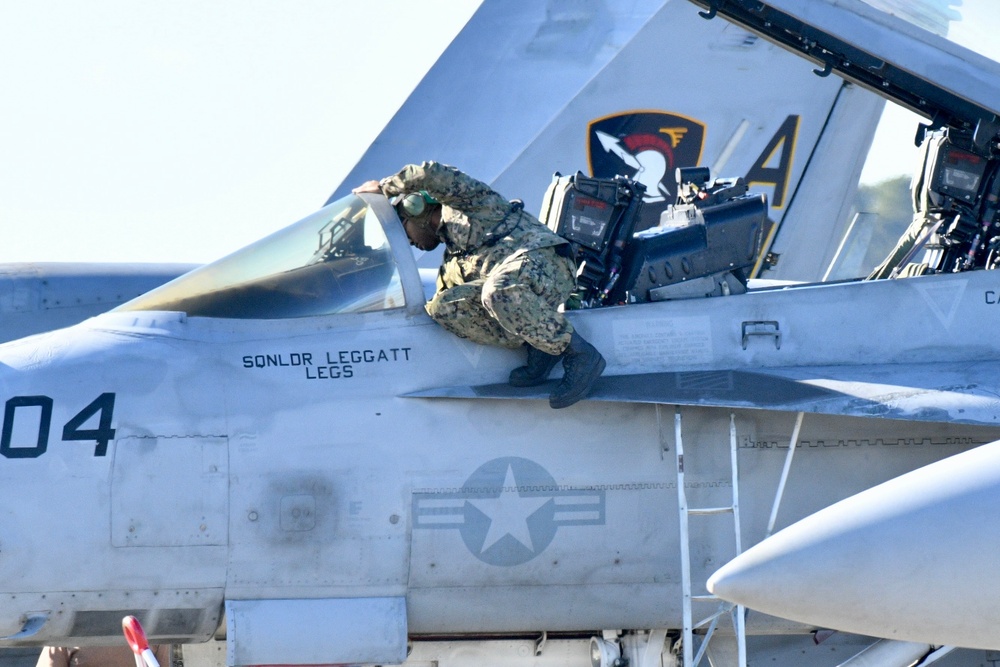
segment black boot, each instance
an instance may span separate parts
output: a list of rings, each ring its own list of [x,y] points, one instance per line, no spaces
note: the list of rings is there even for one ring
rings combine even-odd
[[[514,369],[509,375],[509,384],[515,387],[527,387],[539,385],[545,382],[554,367],[562,355],[551,355],[526,344],[527,350],[527,365]]]
[[[551,394],[549,400],[551,408],[558,409],[567,407],[587,396],[596,380],[605,369],[606,363],[599,351],[574,331],[569,345],[562,356],[564,371],[563,379]]]

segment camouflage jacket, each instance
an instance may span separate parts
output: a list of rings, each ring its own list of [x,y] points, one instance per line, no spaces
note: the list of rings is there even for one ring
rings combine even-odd
[[[520,210],[489,186],[449,166],[433,161],[415,165],[408,165],[395,175],[384,178],[379,182],[383,193],[390,197],[400,194],[424,190],[442,204],[442,224],[437,234],[446,246],[445,264],[460,269],[461,277],[455,276],[446,281],[449,285],[477,279],[485,275],[499,262],[516,253],[564,244],[565,240],[555,234],[530,214]]]

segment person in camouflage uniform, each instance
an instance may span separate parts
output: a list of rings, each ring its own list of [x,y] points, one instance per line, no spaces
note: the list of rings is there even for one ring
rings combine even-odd
[[[447,249],[437,278],[437,292],[425,307],[431,318],[456,335],[480,343],[515,348],[526,345],[528,363],[510,373],[510,383],[515,386],[532,386],[544,383],[560,358],[565,370],[563,380],[550,395],[550,405],[555,408],[567,407],[586,396],[606,365],[601,354],[579,335],[559,309],[575,288],[575,264],[565,256],[565,241],[524,210],[520,202],[510,202],[487,185],[454,168],[434,161],[407,166],[395,175],[361,185],[355,192],[381,192],[392,199],[412,245],[430,251],[443,241]]]

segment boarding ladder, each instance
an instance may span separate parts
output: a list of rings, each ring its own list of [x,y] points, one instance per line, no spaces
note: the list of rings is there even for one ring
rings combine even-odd
[[[692,508],[688,506],[685,489],[685,476],[681,413],[679,407],[675,412],[675,445],[680,538],[683,605],[683,627],[682,646],[684,667],[695,667],[700,664],[720,618],[727,613],[731,614],[738,647],[738,667],[746,667],[747,662],[746,643],[745,610],[743,606],[735,606],[720,600],[718,611],[697,623],[692,623],[692,601],[719,600],[709,593],[692,595],[689,523],[691,517],[731,513],[734,526],[736,556],[741,553],[741,536],[739,508],[738,455],[734,414],[730,413],[730,450],[732,487],[732,505],[718,507]],[[694,630],[707,624],[708,629],[696,655],[694,655]]]

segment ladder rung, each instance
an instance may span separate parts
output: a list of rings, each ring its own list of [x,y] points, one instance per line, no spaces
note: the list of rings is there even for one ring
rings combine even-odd
[[[692,595],[690,599],[697,601],[718,601],[719,599],[717,596],[709,594],[705,595]]]
[[[724,506],[726,507],[702,508],[689,508],[688,513],[692,515],[706,515],[730,513],[734,512],[733,506]]]

